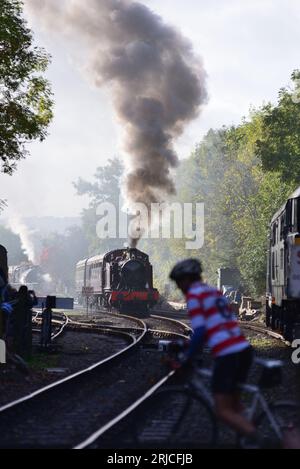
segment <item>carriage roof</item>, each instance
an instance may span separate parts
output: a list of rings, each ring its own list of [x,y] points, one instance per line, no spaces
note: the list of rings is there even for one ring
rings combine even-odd
[[[104,262],[105,258],[108,258],[115,254],[119,253],[121,256],[121,253],[125,253],[126,249],[125,248],[123,249],[115,250],[99,255],[79,261],[76,266],[77,269],[81,267],[85,267],[86,265],[90,265]],[[131,252],[135,251],[139,252],[139,254],[148,258],[149,256],[141,251],[137,249],[133,248],[126,251]]]
[[[283,206],[279,209],[273,217],[271,223],[274,223],[281,215],[284,211],[286,207],[287,201],[293,199],[300,198],[300,186],[287,200]]]

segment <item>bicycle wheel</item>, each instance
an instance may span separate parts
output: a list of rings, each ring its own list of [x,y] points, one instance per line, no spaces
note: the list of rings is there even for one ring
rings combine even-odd
[[[174,386],[165,388],[157,393],[149,400],[144,408],[138,413],[134,431],[136,444],[141,448],[171,448],[175,449],[180,448],[210,448],[215,446],[217,442],[217,423],[213,412],[209,405],[201,398],[192,393],[190,390]]]
[[[264,444],[267,447],[278,448],[282,447],[283,441],[289,429],[300,430],[300,405],[293,402],[285,401],[287,402],[277,402],[268,406],[281,435],[278,435],[275,429],[274,429],[266,412],[262,412],[255,421],[255,425],[261,438],[263,438]]]

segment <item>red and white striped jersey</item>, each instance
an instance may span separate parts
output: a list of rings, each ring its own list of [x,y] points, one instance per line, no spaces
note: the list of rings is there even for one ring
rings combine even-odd
[[[203,283],[197,282],[192,285],[187,295],[187,305],[192,327],[194,330],[198,328],[205,327],[206,331],[206,343],[211,350],[214,356],[218,357],[240,352],[250,346],[248,342],[242,333],[235,316],[227,299],[215,288]]]

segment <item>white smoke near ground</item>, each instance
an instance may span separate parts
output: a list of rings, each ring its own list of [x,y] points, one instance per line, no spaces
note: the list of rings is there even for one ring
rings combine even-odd
[[[87,66],[91,77],[96,86],[101,87],[108,84],[112,96],[116,113],[124,131],[123,148],[127,156],[128,173],[126,179],[124,192],[129,203],[145,203],[149,208],[152,203],[162,202],[169,196],[175,194],[175,186],[171,171],[178,166],[178,158],[174,148],[174,142],[183,132],[187,124],[197,117],[207,99],[206,86],[206,74],[201,60],[194,53],[191,43],[176,29],[165,24],[162,19],[141,3],[127,0],[25,0],[25,4],[38,21],[50,31],[55,31],[80,41],[88,47],[89,53]]]
[[[35,230],[31,230],[19,217],[15,216],[15,217],[9,219],[7,223],[7,227],[11,229],[12,232],[20,237],[22,247],[24,251],[28,258],[28,260],[34,264],[39,264],[41,251],[41,242],[40,238],[38,234]]]
[[[43,274],[43,277],[42,275],[44,281],[47,283],[51,283],[53,280],[50,274],[46,273],[47,274]]]

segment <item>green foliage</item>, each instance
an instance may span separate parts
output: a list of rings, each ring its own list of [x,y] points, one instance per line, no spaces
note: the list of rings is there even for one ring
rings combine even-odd
[[[48,81],[42,77],[49,63],[49,57],[44,50],[33,46],[33,37],[22,15],[22,2],[18,0],[1,0],[0,21],[0,159],[2,172],[10,174],[16,169],[16,162],[25,157],[27,153],[25,144],[36,139],[43,141],[47,134],[47,128],[52,118],[52,96]]]
[[[261,111],[262,115],[262,134],[257,143],[256,154],[261,160],[265,170],[274,171],[278,171],[281,175],[283,180],[299,182],[300,177],[300,100],[297,91],[300,78],[300,71],[295,71],[292,76],[292,81],[294,82],[296,91],[291,91],[284,88],[280,90],[278,105],[274,106],[270,104],[263,107]]]
[[[190,254],[197,255],[203,260],[207,280],[216,284],[217,278],[216,272],[219,267],[227,267],[236,268],[240,270],[245,291],[254,295],[259,295],[264,292],[266,279],[266,260],[270,219],[278,208],[295,188],[295,182],[283,180],[282,173],[265,170],[261,161],[256,153],[257,141],[263,134],[263,111],[251,111],[249,120],[244,120],[240,126],[223,129],[219,131],[210,131],[191,157],[198,165],[202,176],[197,178],[199,188],[194,188],[195,194],[194,201],[205,202],[205,247],[199,252]],[[187,252],[183,252],[186,256],[191,255]]]
[[[46,369],[51,368],[55,368],[59,366],[59,362],[60,356],[56,354],[54,355],[48,355],[44,353],[35,353],[28,361],[29,366],[32,371],[35,372],[44,372]]]
[[[112,159],[109,159],[106,166],[97,168],[97,170],[92,183],[79,179],[74,185],[77,190],[78,195],[82,196],[84,195],[89,197],[90,201],[89,208],[84,210],[82,216],[83,227],[89,242],[89,251],[92,256],[113,249],[120,248],[122,243],[119,239],[113,240],[100,240],[97,235],[96,229],[99,218],[97,215],[97,208],[100,203],[112,203],[117,210],[119,209],[119,201],[121,193],[120,187],[124,169],[120,160],[116,158]]]
[[[166,284],[170,283],[168,276],[171,268],[179,259],[195,256],[201,259],[204,267],[206,280],[215,284],[217,280],[217,269],[221,267],[239,268],[245,293],[258,296],[265,292],[266,274],[266,264],[268,245],[269,227],[272,216],[299,184],[300,174],[300,104],[294,92],[283,89],[280,93],[277,105],[266,105],[256,111],[252,109],[248,118],[243,120],[240,125],[216,130],[210,130],[188,159],[182,161],[176,177],[178,192],[174,202],[205,202],[205,243],[203,249],[196,251],[187,251],[185,247],[186,240],[142,240],[138,247],[149,254],[154,267],[155,284],[163,294]],[[92,252],[103,250],[112,243],[100,243],[95,234],[96,219],[95,210],[98,203],[104,201],[115,201],[119,196],[119,188],[123,167],[110,163],[106,167],[98,170],[95,183],[91,184],[80,181],[77,187],[79,193],[89,195],[91,199],[90,209],[85,211],[83,215],[85,228],[89,235],[90,247]],[[291,78],[296,82],[300,77],[300,72],[295,72]],[[173,289],[172,296],[177,297]],[[117,240],[118,247],[121,241]]]

